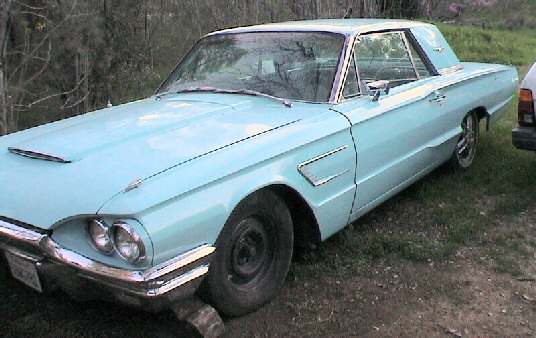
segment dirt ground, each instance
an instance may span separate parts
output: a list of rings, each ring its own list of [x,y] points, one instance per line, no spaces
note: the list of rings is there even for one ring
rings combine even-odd
[[[480,241],[478,246],[473,245],[462,248],[448,262],[437,264],[401,263],[391,266],[380,260],[364,266],[355,272],[355,277],[342,279],[330,278],[301,281],[297,283],[288,282],[275,302],[257,312],[246,317],[230,320],[226,324],[226,337],[271,337],[275,336],[340,337],[530,337],[536,336],[536,212],[527,212],[506,220],[502,220],[488,233],[481,235],[491,240]],[[510,274],[497,272],[496,263],[489,253],[502,248],[492,244],[512,233],[516,233],[517,243],[523,246],[524,260],[515,262],[521,269],[515,278]]]
[[[536,211],[528,211],[499,221],[472,244],[462,248],[445,263],[415,263],[406,261],[390,264],[383,260],[367,261],[343,278],[331,277],[303,277],[287,280],[280,294],[272,303],[252,314],[239,318],[225,320],[225,337],[476,337],[536,337]],[[61,294],[38,294],[21,285],[10,277],[6,267],[3,263],[0,267],[0,335],[8,337],[121,337],[129,336],[186,337],[195,335],[185,324],[175,320],[171,313],[151,314],[114,305],[97,302],[76,302]],[[498,260],[515,262],[517,274],[497,272]],[[514,242],[515,253],[503,249],[510,246],[507,241]],[[322,260],[319,264],[330,264]]]

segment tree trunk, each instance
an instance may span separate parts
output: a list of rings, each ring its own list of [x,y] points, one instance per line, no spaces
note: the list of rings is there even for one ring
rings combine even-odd
[[[4,0],[3,4],[0,7],[0,136],[10,132],[10,124],[12,109],[9,99],[6,76],[4,69],[6,62],[6,46],[8,41],[9,29],[9,13],[12,0]]]

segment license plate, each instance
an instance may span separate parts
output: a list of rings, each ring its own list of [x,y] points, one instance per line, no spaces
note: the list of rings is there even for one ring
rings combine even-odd
[[[28,286],[42,293],[42,287],[39,278],[35,263],[32,262],[18,256],[6,251],[5,254],[13,277]]]

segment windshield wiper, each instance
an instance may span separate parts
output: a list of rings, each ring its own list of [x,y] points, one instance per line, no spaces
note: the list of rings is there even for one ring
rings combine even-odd
[[[217,93],[236,94],[240,94],[263,97],[278,101],[278,102],[283,103],[286,107],[291,108],[293,107],[293,103],[287,100],[274,96],[260,92],[252,90],[246,89],[240,89],[236,90],[224,89],[213,87],[191,87],[185,89],[168,91],[162,93],[156,94],[156,99],[160,99],[161,97],[169,94],[173,94],[195,92],[208,92]]]

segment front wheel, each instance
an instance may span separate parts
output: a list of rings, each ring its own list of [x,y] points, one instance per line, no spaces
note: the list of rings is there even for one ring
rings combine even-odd
[[[456,168],[467,169],[472,163],[476,153],[478,141],[479,129],[479,123],[476,112],[472,111],[467,113],[461,123],[462,132],[457,142],[456,147],[451,159],[451,164]]]
[[[201,296],[215,307],[220,313],[230,316],[240,316],[255,310],[273,299],[283,284],[289,269],[293,248],[293,226],[290,212],[281,198],[273,192],[266,190],[254,193],[238,204],[224,226],[216,242],[216,248],[215,255],[210,265],[208,274],[201,287]]]

